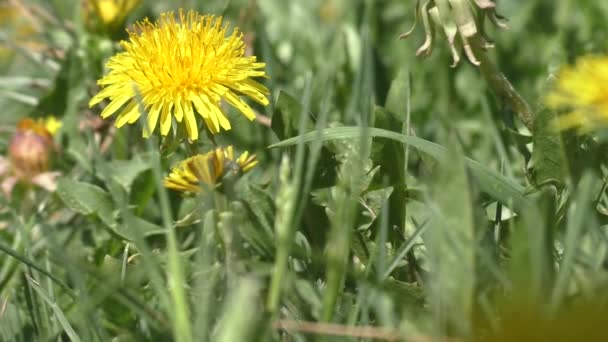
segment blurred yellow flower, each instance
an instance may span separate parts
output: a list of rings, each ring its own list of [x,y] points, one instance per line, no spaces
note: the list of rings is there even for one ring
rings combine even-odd
[[[123,41],[122,46],[125,51],[110,58],[106,65],[110,72],[97,83],[104,88],[90,100],[89,105],[93,106],[105,99],[111,100],[100,115],[105,119],[118,111],[116,122],[117,127],[136,122],[141,116],[138,104],[139,97],[147,113],[143,136],[148,138],[159,122],[161,135],[167,135],[172,125],[173,118],[183,127],[191,140],[197,140],[199,135],[195,112],[201,116],[207,128],[213,133],[231,129],[231,124],[219,106],[222,99],[242,112],[248,119],[252,120],[256,117],[250,106],[240,96],[247,96],[264,106],[268,104],[268,88],[250,78],[267,76],[263,70],[265,64],[258,62],[255,56],[245,57],[245,45],[237,28],[227,36],[227,26],[222,26],[222,17],[203,16],[193,11],[185,13],[180,10],[177,21],[173,12],[163,13],[158,21],[153,24],[146,20],[137,24],[134,30],[129,31],[129,42]]]
[[[102,25],[111,31],[117,30],[124,25],[127,17],[141,2],[141,0],[88,0],[85,3],[85,14],[88,18],[92,13],[98,18]]]
[[[52,135],[55,135],[57,132],[62,126],[62,122],[56,119],[53,115],[50,115],[45,118],[42,121],[46,130]],[[39,121],[40,123],[40,118]]]
[[[236,173],[247,172],[257,164],[256,156],[244,151],[236,160],[235,158],[232,146],[224,148],[219,148],[204,154],[200,154],[181,161],[164,180],[165,187],[178,191],[198,193],[203,191],[205,187],[212,187],[219,183],[223,177],[227,175],[231,172]]]
[[[566,114],[560,117],[556,123],[559,129],[577,128],[581,131],[589,131],[598,127],[608,125],[608,56],[586,56],[578,59],[574,66],[565,67],[559,72],[554,89],[548,94],[545,101],[548,107],[555,110],[565,110]]]
[[[34,51],[39,51],[45,47],[39,41],[36,41],[37,37],[38,29],[33,22],[27,19],[28,17],[24,15],[20,9],[13,4],[5,1],[0,1],[0,29],[2,34],[6,35],[5,41],[0,47],[0,59],[13,57],[14,49],[17,46]]]

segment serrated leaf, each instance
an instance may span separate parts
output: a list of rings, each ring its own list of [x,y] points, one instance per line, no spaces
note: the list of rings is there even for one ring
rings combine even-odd
[[[372,211],[375,216],[378,213],[381,206],[386,198],[378,198],[384,196],[388,197],[392,191],[392,188],[388,188],[378,189],[367,192],[361,196],[360,200],[362,205],[366,206],[370,202],[371,207],[368,207],[367,211]],[[312,202],[323,207],[328,207],[329,204],[332,198],[332,192],[336,190],[336,186],[318,189],[311,192]],[[358,180],[357,188],[365,190],[369,188],[372,180],[380,168],[379,167],[375,167]],[[369,227],[369,225],[364,225],[365,227]]]
[[[532,180],[534,184],[538,186],[550,182],[561,184],[565,176],[567,168],[567,162],[563,147],[561,134],[552,128],[552,123],[557,115],[551,110],[545,109],[537,113],[534,124],[534,133],[533,137],[534,147],[532,154]]]
[[[361,204],[363,210],[358,221],[357,230],[366,230],[373,224],[380,213],[382,206],[386,204],[388,199],[391,195],[393,191],[393,187],[388,187],[367,192],[361,196],[360,204]]]
[[[274,220],[275,212],[274,201],[271,195],[266,190],[254,185],[249,185],[247,191],[243,191],[243,198],[248,207],[251,211],[255,220],[258,224],[269,232],[274,232]]]
[[[116,229],[118,234],[125,236],[128,240],[133,240],[133,229],[137,229],[146,237],[156,235],[162,235],[167,233],[164,228],[156,224],[150,222],[139,217],[135,216],[131,216],[130,221],[126,224],[119,225]]]
[[[115,226],[116,223],[113,212],[113,203],[109,194],[104,190],[97,186],[88,183],[77,181],[65,177],[58,180],[57,185],[57,193],[67,207],[84,215],[97,215],[107,226]]]
[[[489,168],[472,159],[465,157],[465,161],[468,168],[481,190],[502,203],[512,206],[514,210],[519,210],[528,206],[530,202],[524,195],[524,187]],[[294,145],[301,141],[307,143],[316,140],[325,141],[339,139],[348,139],[359,138],[361,134],[361,127],[336,127],[310,132],[303,135],[287,139],[278,143],[271,145],[270,148],[284,147]],[[423,139],[412,136],[408,136],[378,128],[368,128],[368,134],[372,137],[377,137],[395,140],[413,147],[427,154],[437,160],[446,157],[447,151],[443,146]]]
[[[318,290],[309,283],[311,282],[299,279],[294,282],[294,289],[298,296],[310,306],[310,310],[314,316],[318,316],[321,310],[322,305],[321,297]]]
[[[399,297],[399,302],[412,307],[419,307],[423,306],[425,299],[425,294],[423,288],[419,286],[412,284],[398,281],[391,278],[388,278],[383,284],[384,289],[390,293],[394,294],[398,299]]]
[[[112,170],[111,178],[123,187],[125,191],[130,192],[131,187],[136,178],[144,171],[151,169],[152,165],[151,162],[155,157],[151,156],[151,153],[145,153],[147,154],[137,155],[130,160],[114,160],[107,163],[108,170]]]
[[[293,136],[297,133],[301,115],[302,115],[302,106],[294,97],[283,91],[281,91],[278,97],[275,110],[272,117],[271,128],[280,139],[285,139]],[[312,114],[308,113],[310,119],[307,123],[308,130],[314,129],[314,124],[312,120]]]

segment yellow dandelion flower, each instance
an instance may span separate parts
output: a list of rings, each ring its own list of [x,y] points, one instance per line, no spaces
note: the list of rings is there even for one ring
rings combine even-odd
[[[57,132],[62,126],[62,122],[56,119],[56,117],[52,115],[48,116],[42,120],[39,119],[39,123],[43,124],[45,128],[51,135],[55,135]]]
[[[201,193],[205,187],[212,187],[219,183],[224,176],[231,172],[246,172],[253,168],[257,163],[256,156],[245,152],[235,159],[232,145],[225,148],[219,148],[204,154],[200,154],[181,161],[164,180],[164,186],[170,189],[185,192]]]
[[[241,96],[247,96],[262,105],[268,105],[268,89],[251,77],[265,77],[264,63],[257,62],[256,56],[246,57],[242,34],[236,29],[227,36],[227,26],[222,26],[222,17],[203,16],[193,11],[186,13],[180,10],[177,21],[173,12],[164,13],[154,24],[146,20],[137,24],[135,30],[129,30],[130,40],[121,42],[125,51],[110,58],[106,65],[110,72],[97,82],[103,89],[89,101],[91,107],[108,98],[110,102],[100,114],[104,119],[117,112],[116,126],[120,127],[127,123],[132,124],[140,118],[137,94],[141,94],[141,100],[145,108],[147,120],[142,136],[149,137],[159,123],[161,135],[167,135],[172,125],[173,117],[183,127],[191,140],[197,140],[199,135],[196,113],[201,116],[207,128],[214,134],[231,128],[231,124],[220,108],[221,99],[236,108],[250,120],[255,118],[254,112]]]
[[[559,129],[577,128],[582,131],[589,131],[598,127],[608,125],[608,56],[587,56],[578,59],[574,66],[568,66],[560,71],[554,88],[547,96],[545,101],[548,107],[557,110],[564,110],[568,112],[556,122]]]
[[[19,121],[16,128],[17,132],[32,132],[40,136],[51,139],[54,133],[47,128],[45,120],[41,118],[37,119],[28,118],[24,118]]]
[[[89,0],[97,16],[104,25],[109,28],[113,28],[121,26],[125,21],[129,13],[135,9],[142,0]]]

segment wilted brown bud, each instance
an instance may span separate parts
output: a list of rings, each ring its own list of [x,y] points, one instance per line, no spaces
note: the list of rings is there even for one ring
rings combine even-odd
[[[496,13],[496,0],[426,0],[422,2],[417,0],[415,7],[415,19],[414,26],[407,32],[401,35],[401,38],[407,38],[414,30],[419,19],[423,22],[425,34],[425,41],[416,52],[417,56],[429,56],[432,52],[436,33],[445,36],[453,58],[452,67],[456,66],[460,60],[460,49],[464,50],[467,59],[474,65],[480,64],[475,55],[472,45],[476,45],[482,49],[492,48],[493,44],[486,34],[484,23],[487,18],[496,26],[500,28],[507,28],[506,19]]]
[[[22,119],[18,125],[16,134],[12,138],[9,145],[9,157],[13,174],[22,181],[30,181],[36,176],[48,170],[51,157],[54,147],[52,136],[44,125],[31,119]]]

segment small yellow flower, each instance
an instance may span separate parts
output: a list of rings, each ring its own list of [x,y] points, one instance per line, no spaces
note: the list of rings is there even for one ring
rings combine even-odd
[[[125,20],[128,14],[134,9],[138,6],[141,0],[93,0],[93,5],[99,17],[104,24],[108,26],[121,25]]]
[[[201,116],[207,128],[213,133],[231,129],[231,124],[219,106],[222,99],[239,110],[250,120],[256,118],[253,110],[240,96],[246,96],[263,105],[268,105],[268,89],[251,78],[266,76],[263,63],[257,62],[256,56],[246,57],[242,34],[236,29],[227,36],[227,26],[222,26],[222,17],[203,16],[193,11],[186,13],[180,10],[177,21],[173,12],[164,13],[154,24],[146,20],[137,24],[135,29],[129,31],[129,41],[120,42],[125,51],[110,58],[106,65],[110,72],[97,83],[104,88],[90,100],[89,105],[93,106],[105,99],[111,100],[100,115],[105,119],[118,111],[116,126],[120,127],[127,123],[133,124],[141,117],[138,102],[140,97],[146,112],[147,121],[142,136],[149,137],[159,123],[161,135],[167,135],[172,125],[173,118],[183,127],[191,140],[198,139],[199,131],[195,113]]]
[[[128,16],[141,2],[141,0],[85,0],[83,3],[83,8],[84,20],[87,27],[92,30],[101,29],[111,33],[113,33],[122,28]]]
[[[164,184],[167,188],[179,191],[186,192],[200,193],[207,187],[211,188],[220,182],[222,178],[231,172],[247,172],[257,164],[256,156],[245,152],[235,159],[232,145],[225,148],[219,148],[204,154],[200,154],[181,161],[164,180]]]
[[[548,107],[555,110],[565,110],[568,114],[562,115],[556,123],[559,129],[577,128],[581,131],[589,131],[598,127],[608,125],[608,56],[586,56],[578,59],[574,66],[567,66],[559,72],[554,88],[547,96],[545,101]]]
[[[53,115],[50,115],[42,120],[41,122],[39,118],[39,123],[43,123],[43,124],[45,128],[53,137],[62,126],[62,122],[56,119]]]

